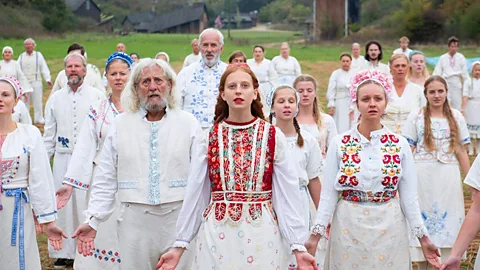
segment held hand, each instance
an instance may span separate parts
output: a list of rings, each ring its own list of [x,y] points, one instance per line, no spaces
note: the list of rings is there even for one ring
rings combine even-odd
[[[441,270],[459,270],[460,268],[461,263],[461,259],[460,257],[450,256],[447,260],[447,261],[443,263],[440,269]]]
[[[78,227],[72,236],[72,238],[76,238],[78,237],[77,243],[77,247],[79,254],[83,254],[86,258],[86,256],[90,256],[94,253],[91,251],[95,249],[94,242],[96,235],[97,232],[88,224],[84,223]]]
[[[305,246],[307,250],[307,252],[313,256],[315,256],[316,251],[317,249],[318,243],[321,237],[320,235],[310,235],[310,236],[305,244]]]
[[[326,229],[326,236],[325,234],[326,240],[330,240],[330,233],[331,227],[331,223],[330,221]]]
[[[51,222],[47,224],[46,228],[46,232],[48,239],[53,247],[54,247],[54,250],[58,250],[62,249],[62,237],[64,238],[68,238],[66,234],[57,226],[55,222]]]
[[[26,104],[28,105],[29,99],[30,94],[28,93],[26,93],[21,96],[21,100]]]
[[[420,239],[419,239],[424,256],[430,264],[437,268],[440,268],[440,263],[438,258],[441,256],[439,251],[437,247],[430,241],[428,237],[425,236]]]
[[[73,190],[73,186],[65,184],[56,191],[57,201],[57,206],[58,210],[62,209],[68,202],[71,196]]]
[[[47,83],[50,89],[54,88],[53,87],[53,83],[50,81],[47,82]]]
[[[308,252],[304,252],[294,251],[297,263],[297,270],[310,270],[315,269],[313,270],[318,270],[318,267],[316,266],[316,262],[314,257],[310,254]]]
[[[156,269],[165,270],[174,270],[178,264],[181,257],[185,249],[176,247],[175,248],[171,248],[168,252],[162,255],[159,261],[156,266]]]
[[[37,233],[44,233],[43,225],[41,224],[39,224],[38,220],[37,220],[35,212],[32,209],[32,212],[34,220],[35,228]]]
[[[335,107],[330,107],[329,110],[329,115],[334,116],[335,112]]]

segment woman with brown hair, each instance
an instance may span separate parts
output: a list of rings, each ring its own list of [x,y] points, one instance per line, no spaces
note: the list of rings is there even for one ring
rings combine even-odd
[[[470,143],[470,139],[465,119],[459,111],[451,108],[447,99],[448,89],[446,81],[440,76],[432,76],[425,83],[424,95],[427,99],[427,105],[419,110],[412,111],[408,117],[403,130],[403,135],[409,143],[412,149],[415,162],[418,180],[419,203],[423,220],[433,243],[439,247],[442,257],[448,258],[465,215],[463,191],[459,165],[464,173],[468,173],[470,166],[469,160],[465,146]],[[413,238],[410,243],[411,249],[412,261],[419,262],[422,270],[428,265],[421,253],[420,244]]]
[[[303,244],[306,227],[299,211],[301,203],[297,177],[294,172],[294,162],[290,157],[290,153],[284,134],[263,119],[262,105],[258,91],[258,80],[247,64],[229,65],[221,78],[213,126],[206,137],[192,153],[192,163],[183,205],[177,223],[177,240],[169,251],[160,258],[157,268],[166,270],[174,269],[183,253],[193,239],[197,234],[196,255],[192,264],[192,269],[211,267],[218,269],[274,269],[281,266],[281,255],[284,243],[282,237],[290,246],[290,251],[295,254],[298,269],[315,269],[315,259],[307,253]]]

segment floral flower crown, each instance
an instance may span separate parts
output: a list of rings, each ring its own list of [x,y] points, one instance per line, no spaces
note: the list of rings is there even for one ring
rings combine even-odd
[[[364,70],[357,73],[352,77],[350,87],[349,85],[350,100],[352,104],[356,103],[357,99],[357,91],[360,86],[365,83],[369,81],[373,81],[377,83],[382,86],[386,94],[388,100],[392,99],[391,98],[391,94],[393,89],[393,82],[392,78],[385,73],[380,71],[374,70]]]
[[[17,98],[21,96],[23,94],[22,89],[22,88],[19,81],[15,78],[11,76],[0,76],[0,81],[4,81],[10,84],[14,89]]]

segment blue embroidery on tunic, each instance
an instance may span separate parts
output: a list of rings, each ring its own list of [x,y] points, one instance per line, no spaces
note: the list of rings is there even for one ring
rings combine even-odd
[[[11,240],[11,246],[16,246],[17,238],[17,233],[18,219],[20,219],[19,230],[18,234],[19,238],[19,265],[20,270],[25,270],[25,255],[24,232],[24,201],[29,204],[30,200],[26,193],[27,188],[18,188],[14,189],[6,189],[5,192],[7,197],[14,197],[15,202],[14,207],[12,223]]]
[[[417,145],[417,142],[405,136],[404,137],[410,145],[415,146]]]
[[[149,182],[149,191],[148,200],[150,204],[160,204],[160,174],[159,170],[160,168],[160,164],[158,154],[158,136],[159,126],[157,122],[153,122],[151,125],[151,132],[149,152],[149,174],[148,178]]]
[[[68,148],[69,148],[68,144],[69,142],[68,138],[60,137],[59,135],[58,140],[58,142],[61,142],[63,147]]]
[[[168,187],[170,188],[174,188],[185,187],[187,184],[188,180],[175,180],[173,181],[169,181],[168,183]]]
[[[38,215],[35,217],[40,218],[52,215],[57,214],[57,211],[54,211],[49,213]]]
[[[442,211],[438,208],[438,204],[436,203],[435,203],[430,211],[421,211],[422,218],[427,229],[430,235],[438,235],[447,234],[449,233],[444,231],[446,227],[445,223],[448,216],[448,212],[446,211]]]
[[[138,189],[138,182],[130,181],[119,181],[118,184],[118,188],[121,189]]]

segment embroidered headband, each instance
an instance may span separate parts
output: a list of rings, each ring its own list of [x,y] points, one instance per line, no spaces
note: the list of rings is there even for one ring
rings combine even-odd
[[[5,46],[2,50],[2,56],[4,54],[6,50],[9,50],[12,54],[13,57],[13,51],[12,47],[8,46]]]
[[[106,67],[108,67],[111,62],[117,59],[119,59],[125,61],[129,67],[130,68],[132,67],[133,61],[129,55],[123,52],[113,52],[108,58],[106,62]]]
[[[158,56],[163,55],[165,56],[167,60],[166,61],[168,64],[169,62],[169,57],[167,53],[165,52],[160,52],[156,54],[155,58],[156,60]]]
[[[4,81],[10,84],[13,88],[15,92],[16,96],[16,98],[20,97],[22,94],[22,88],[18,80],[11,76],[1,76],[0,79],[0,81]]]
[[[291,86],[290,85],[282,84],[275,87],[267,94],[266,99],[266,103],[269,108],[272,108],[273,104],[273,100],[275,92],[279,91],[278,90],[287,88],[293,90],[294,94],[295,93],[297,104],[296,102],[297,109],[297,113],[295,116],[297,115],[299,110],[300,96],[297,90]]]
[[[360,86],[365,83],[369,81],[375,82],[381,86],[384,90],[386,94],[387,100],[391,100],[391,95],[393,88],[393,82],[392,78],[385,73],[380,71],[372,70],[364,70],[357,73],[352,77],[350,87],[349,85],[350,100],[353,105],[357,100],[357,91]]]

